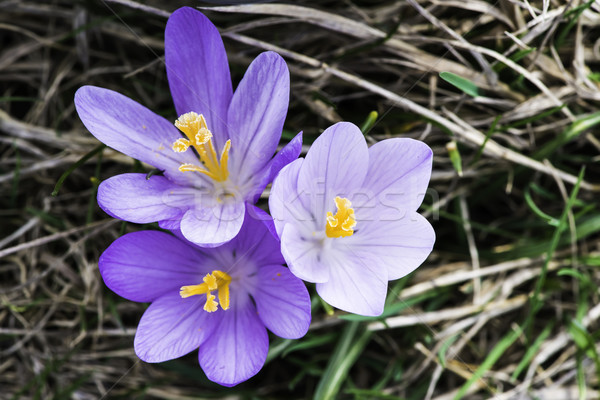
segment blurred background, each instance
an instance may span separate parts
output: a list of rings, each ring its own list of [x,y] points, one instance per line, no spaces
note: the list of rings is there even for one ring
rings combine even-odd
[[[201,398],[296,399],[599,399],[600,278],[600,1],[573,0],[338,0],[254,3],[182,1],[2,0],[0,4],[0,399],[197,399]],[[330,309],[318,299],[312,286],[313,320],[309,333],[301,340],[291,341],[272,337],[268,362],[257,376],[229,390],[208,381],[199,367],[196,352],[164,364],[145,364],[133,354],[133,334],[146,306],[121,299],[106,288],[98,272],[98,256],[116,238],[129,231],[157,228],[113,220],[98,208],[95,197],[99,182],[121,172],[149,171],[149,167],[100,145],[79,121],[73,105],[74,92],[82,85],[96,85],[121,92],[169,119],[177,118],[170,96],[164,66],[164,29],[169,13],[183,5],[202,8],[223,34],[235,86],[253,58],[263,50],[276,50],[287,60],[291,74],[291,99],[282,144],[302,130],[305,134],[304,152],[326,127],[343,119],[361,126],[370,144],[393,136],[421,139],[435,150],[432,180],[421,210],[436,229],[437,241],[433,253],[419,269],[405,278],[391,283],[384,316],[368,319]],[[258,205],[266,209],[266,192]]]

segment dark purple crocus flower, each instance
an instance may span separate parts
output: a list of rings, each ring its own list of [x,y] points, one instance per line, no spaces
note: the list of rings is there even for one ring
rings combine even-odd
[[[370,316],[380,315],[383,310],[389,280],[399,279],[417,268],[431,252],[435,239],[435,234],[429,222],[416,212],[425,195],[432,168],[432,150],[422,142],[405,138],[386,139],[368,148],[364,137],[358,128],[350,123],[339,123],[325,130],[310,148],[305,159],[299,159],[286,166],[275,179],[268,204],[281,242],[283,255],[292,273],[304,280],[316,283],[317,292],[326,302],[345,311]]]
[[[226,386],[233,386],[254,376],[264,364],[268,350],[267,328],[280,337],[292,339],[301,337],[307,332],[310,322],[310,299],[304,283],[284,267],[279,242],[269,229],[270,220],[263,221],[246,216],[239,234],[231,241],[219,247],[203,248],[167,233],[155,231],[142,231],[127,234],[116,240],[101,256],[99,262],[100,271],[106,285],[117,294],[132,301],[152,303],[142,316],[134,340],[135,351],[139,358],[147,362],[161,362],[180,357],[198,348],[200,365],[210,380]]]
[[[161,170],[164,176],[153,176],[147,179],[145,174],[128,173],[113,177],[101,183],[98,193],[98,202],[101,208],[114,217],[137,223],[158,222],[163,228],[181,232],[186,239],[203,246],[215,246],[227,242],[237,235],[243,222],[246,205],[255,203],[264,189],[282,167],[298,157],[301,150],[301,134],[274,157],[280,139],[289,101],[289,73],[285,62],[277,53],[263,52],[252,62],[234,94],[224,45],[216,27],[201,13],[191,8],[180,8],[168,20],[165,35],[165,62],[171,92],[179,118],[174,123],[161,117],[134,101],[111,90],[90,86],[80,87],[75,96],[76,109],[85,126],[97,138],[112,148]]]

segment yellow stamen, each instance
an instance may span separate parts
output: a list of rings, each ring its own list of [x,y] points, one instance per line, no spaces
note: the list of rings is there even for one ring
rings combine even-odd
[[[175,152],[184,152],[188,149],[190,144],[189,140],[182,138],[179,139],[173,143],[172,147]]]
[[[208,312],[212,312],[216,311],[218,307],[218,303],[214,300],[215,296],[210,293],[207,293],[207,299],[203,309]]]
[[[356,219],[355,221],[354,211],[351,207],[351,202],[347,199],[336,196],[335,200],[337,211],[335,215],[331,212],[327,213],[326,222],[327,220],[325,232],[327,236],[331,238],[346,237],[353,235],[353,229],[356,225]]]
[[[219,160],[212,139],[213,135],[207,126],[206,121],[203,115],[194,112],[190,112],[180,116],[175,123],[175,126],[183,132],[187,138],[180,138],[173,143],[172,147],[175,152],[183,152],[187,150],[190,145],[195,148],[203,165],[199,166],[191,164],[184,164],[178,169],[183,172],[187,172],[191,171],[203,173],[216,181],[222,182],[228,179],[228,156],[231,146],[230,139],[225,143]]]
[[[231,281],[231,277],[227,273],[217,270],[216,270],[209,274],[207,274],[203,279],[203,283],[195,285],[184,286],[180,288],[180,297],[185,298],[195,295],[199,295],[206,294],[207,298],[203,309],[208,312],[215,312],[218,308],[219,303],[224,311],[229,308],[229,285]],[[218,290],[218,302],[214,300],[217,297],[210,292]]]

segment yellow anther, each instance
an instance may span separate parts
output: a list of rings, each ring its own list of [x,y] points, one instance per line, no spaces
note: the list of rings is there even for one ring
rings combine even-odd
[[[179,139],[173,143],[172,148],[174,151],[179,153],[181,152],[185,152],[188,148],[190,144],[189,140],[182,138]]]
[[[332,212],[328,212],[326,218],[326,227],[325,231],[327,236],[331,238],[346,237],[353,235],[353,229],[356,225],[356,219],[355,221],[354,211],[351,207],[351,202],[347,199],[336,196],[335,200],[337,211],[334,216]]]
[[[231,277],[227,273],[217,270],[216,270],[202,278],[204,283],[196,285],[184,286],[180,288],[180,297],[185,298],[195,295],[199,295],[206,294],[207,298],[203,309],[208,312],[213,312],[217,310],[219,303],[224,311],[229,308],[229,285],[231,281]],[[210,292],[218,290],[218,303],[215,299],[217,297]]]
[[[200,285],[196,285],[184,286],[180,288],[180,295],[182,298],[186,298],[195,295],[201,294],[205,294],[208,290],[206,284],[198,284]]]
[[[230,139],[227,141],[219,158],[213,144],[211,131],[208,129],[206,121],[203,115],[194,112],[190,112],[180,116],[174,124],[179,129],[186,135],[187,139],[181,138],[173,143],[173,150],[177,152],[182,152],[187,150],[190,145],[195,148],[199,156],[202,166],[198,166],[191,164],[183,164],[178,170],[185,172],[193,171],[202,173],[212,178],[213,180],[221,182],[227,180],[228,176],[228,156],[231,145]]]
[[[194,141],[197,135],[201,130],[205,130],[210,136],[208,138],[209,140],[212,135],[208,129],[204,116],[198,114],[194,112],[189,112],[180,116],[175,122],[175,126],[183,132],[187,136],[190,141]]]
[[[217,279],[214,275],[214,271],[213,274],[207,274],[203,279],[204,282],[207,286],[209,291],[212,291],[218,289]]]
[[[208,312],[212,312],[216,311],[218,307],[218,303],[214,300],[215,296],[210,293],[207,293],[207,299],[203,309]]]
[[[211,140],[212,136],[212,133],[206,128],[201,128],[194,136],[196,146],[197,145],[204,144]]]

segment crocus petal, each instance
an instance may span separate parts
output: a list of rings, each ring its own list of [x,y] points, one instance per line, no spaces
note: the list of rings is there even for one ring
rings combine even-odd
[[[270,162],[268,166],[269,172],[267,182],[272,182],[275,177],[280,171],[284,167],[290,163],[298,158],[302,150],[302,132],[299,132],[293,139],[282,148]]]
[[[262,177],[255,185],[255,194],[252,199],[252,203],[256,203],[267,185],[272,182],[277,175],[284,167],[298,158],[301,153],[302,147],[302,132],[300,132],[288,143],[283,147],[267,165]]]
[[[193,111],[199,114],[203,114],[206,119],[208,127],[213,133],[216,144],[219,150],[223,147],[228,137],[226,122],[227,111],[232,95],[232,87],[228,63],[224,45],[217,29],[201,12],[185,6],[173,12],[168,21],[165,32],[165,62],[170,89],[178,116]]]
[[[185,211],[180,214],[175,217],[175,218],[167,220],[162,220],[158,221],[158,226],[162,229],[173,231],[180,231],[180,227],[181,219],[185,213]]]
[[[190,181],[191,175],[186,175],[177,170],[182,163],[192,163],[197,162],[192,152],[176,153],[172,150],[172,143],[181,137],[173,123],[158,115],[134,101],[112,90],[91,86],[84,86],[77,90],[74,101],[78,115],[88,130],[99,140],[110,147],[131,157],[151,165],[163,171],[170,179],[183,184]]]
[[[430,223],[422,216],[414,212],[406,213],[402,219],[387,221],[383,220],[364,222],[354,235],[342,239],[359,259],[371,259],[371,264],[380,266],[386,269],[389,280],[398,279],[408,274],[421,265],[431,252],[435,241],[435,233]]]
[[[363,218],[382,217],[387,214],[389,219],[392,215],[416,211],[425,196],[432,169],[432,150],[423,142],[407,138],[395,138],[382,141],[369,148],[369,167],[364,186],[370,197],[369,206],[365,207],[367,211],[363,214]],[[355,208],[358,217],[360,212]]]
[[[310,209],[314,211],[317,225],[324,229],[327,211],[336,211],[334,200],[336,196],[347,197],[353,194],[360,189],[368,169],[369,157],[367,145],[364,137],[358,127],[350,123],[340,122],[330,127],[321,134],[313,144],[306,157],[298,177],[298,192],[305,192],[310,196],[311,202]]]
[[[221,323],[207,341],[199,349],[199,361],[202,368],[209,379],[224,386],[233,386],[254,376],[263,366],[268,352],[268,337],[266,329],[262,322],[256,314],[256,310],[252,302],[246,300],[244,305],[239,306],[235,304],[227,311],[218,312],[222,317]]]
[[[234,239],[214,250],[214,254],[223,254],[222,260],[230,259],[230,255],[235,253],[237,257],[246,260],[250,259],[258,265],[277,264],[284,264],[285,262],[281,254],[279,239],[271,232],[273,221],[271,217],[265,212],[252,205],[247,205],[242,227],[237,235]]]
[[[269,213],[254,205],[248,205],[248,203],[246,208],[247,212],[252,218],[263,222],[270,234],[279,242],[279,237],[276,231],[273,219]]]
[[[286,63],[276,52],[266,52],[261,54],[252,62],[233,96],[227,115],[229,134],[232,142],[231,149],[230,168],[239,176],[240,182],[245,182],[270,161],[274,154],[280,139],[287,111],[289,100],[289,73]]]
[[[256,303],[259,317],[268,329],[279,337],[291,339],[296,339],[305,335],[310,324],[311,318],[310,298],[307,290],[302,281],[294,276],[287,268],[277,265],[260,267],[258,274],[258,283],[257,288],[253,296]]]
[[[134,340],[134,348],[138,357],[144,361],[153,363],[166,361],[180,357],[196,349],[210,337],[222,316],[220,313],[209,313],[203,310],[203,305],[206,300],[206,296],[194,296],[187,298],[181,298],[178,291],[162,296],[153,302],[144,313],[137,328]]]
[[[307,206],[311,201],[306,192],[298,192],[297,182],[299,173],[305,160],[303,159],[298,159],[284,167],[274,180],[269,198],[269,209],[273,218],[277,233],[281,238],[283,231],[283,227],[288,223],[292,223],[307,230],[320,230],[316,224],[314,216],[309,210]]]
[[[180,186],[161,176],[153,176],[147,179],[145,174],[130,173],[114,176],[104,181],[100,184],[97,197],[99,206],[111,216],[131,222],[138,223],[149,223],[162,220],[169,220],[179,216],[192,205],[195,197],[193,189]]]
[[[323,251],[322,245],[309,235],[301,231],[295,224],[289,223],[285,225],[281,238],[281,251],[286,261],[289,268],[294,275],[303,280],[314,283],[321,282],[327,282],[330,278],[330,268],[329,259],[326,252]]]
[[[202,280],[203,270],[200,266],[206,258],[199,251],[173,236],[163,232],[153,231],[141,231],[127,234],[117,239],[104,251],[99,260],[99,269],[105,283],[112,291],[127,299],[138,302],[150,302],[163,295],[170,292],[178,293],[181,286],[195,284]],[[205,269],[210,271],[210,265]]]
[[[387,273],[386,269],[374,263],[371,257],[362,257],[349,245],[338,242],[335,249],[329,249],[328,254],[329,280],[323,283],[317,283],[316,288],[319,295],[329,304],[344,311],[367,316],[377,316],[383,312],[387,290]]]
[[[217,203],[213,207],[199,208],[194,208],[187,211],[183,217],[180,225],[182,233],[187,240],[199,245],[209,247],[215,247],[231,240],[238,234],[244,220],[245,206],[244,202],[232,202],[228,203]]]

